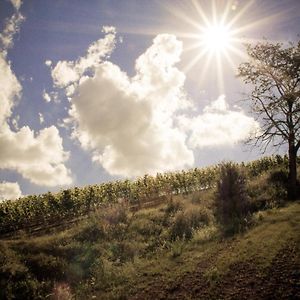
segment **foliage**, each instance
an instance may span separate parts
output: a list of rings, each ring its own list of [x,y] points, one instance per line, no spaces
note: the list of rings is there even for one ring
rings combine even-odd
[[[257,116],[260,122],[261,128],[252,138],[256,143],[262,144],[265,148],[271,143],[275,146],[288,145],[289,163],[289,199],[295,199],[297,195],[297,167],[296,163],[297,157],[297,153],[300,147],[300,40],[297,45],[291,44],[287,47],[279,43],[274,44],[266,41],[260,42],[255,45],[247,45],[247,52],[249,56],[249,61],[242,63],[239,67],[239,76],[243,78],[244,82],[252,85],[252,91],[249,97],[253,111]]]
[[[174,241],[178,239],[183,239],[188,240],[192,238],[195,230],[201,227],[209,225],[211,221],[212,217],[210,212],[204,207],[193,205],[189,205],[183,211],[178,211],[175,215],[174,220],[171,226],[169,235],[171,240]]]
[[[287,199],[287,182],[288,178],[287,169],[279,168],[265,173],[253,179],[247,183],[247,190],[250,197],[249,203],[250,211],[253,212],[270,208],[282,206]]]
[[[130,298],[131,293],[136,289],[136,284],[140,284],[142,289],[156,278],[162,279],[162,284],[168,284],[168,278],[176,279],[178,274],[185,276],[185,272],[192,273],[199,259],[204,261],[204,266],[209,266],[207,280],[213,282],[216,277],[210,262],[215,250],[222,247],[227,251],[226,243],[231,240],[224,239],[215,222],[211,196],[216,188],[213,183],[210,190],[202,189],[187,194],[183,188],[181,195],[172,194],[172,199],[156,207],[130,212],[130,204],[125,201],[114,201],[94,207],[94,211],[89,211],[88,217],[69,224],[66,228],[54,227],[53,232],[42,235],[20,232],[19,236],[7,237],[0,241],[0,298],[7,299],[19,298],[26,299],[39,299],[64,297],[68,299],[111,299]],[[280,192],[279,186],[286,178],[284,158],[270,157],[238,167],[234,165],[238,170],[243,169],[248,179],[246,190],[254,204],[257,196],[254,191],[259,190],[269,192],[268,187]],[[64,210],[60,203],[64,193],[56,195],[50,193],[44,198],[49,197],[56,208],[63,214]],[[76,204],[76,197],[83,197],[85,189],[74,189],[65,196]],[[262,222],[274,223],[269,215],[263,214]],[[244,187],[234,188],[235,194],[244,195]],[[263,241],[271,235],[279,235],[273,231],[259,240]],[[222,278],[222,268],[218,268],[217,279]],[[75,216],[80,206],[70,209]],[[245,252],[245,244],[241,250],[235,249],[235,253]],[[92,195],[91,191],[95,187],[89,187],[86,195]],[[264,247],[261,245],[251,245],[254,252],[256,247]],[[239,240],[241,235],[236,235],[235,240]],[[237,176],[231,175],[230,179],[242,176]],[[220,169],[216,169],[216,174],[220,173]],[[284,230],[280,227],[280,236]],[[91,196],[91,204],[95,202]],[[98,197],[96,191],[93,197]]]
[[[226,234],[230,234],[238,232],[244,229],[247,224],[247,217],[249,213],[248,198],[246,187],[246,180],[244,176],[238,167],[238,166],[232,163],[223,163],[220,167],[220,177],[217,186],[216,196],[215,200],[216,206],[216,217],[218,222],[222,225],[222,229]]]
[[[62,191],[56,194],[48,192],[47,194],[27,196],[14,201],[8,201],[0,202],[0,234],[8,233],[20,229],[30,232],[37,226],[46,227],[51,224],[58,224],[64,222],[68,223],[72,219],[82,217],[94,211],[106,209],[109,205],[120,202],[129,207],[137,203],[143,203],[159,196],[165,195],[169,196],[199,192],[213,188],[216,184],[219,170],[216,166],[201,169],[197,168],[185,171],[159,174],[155,177],[147,175],[134,181],[125,180],[105,183],[97,185],[71,189]],[[277,155],[272,157],[266,157],[243,165],[249,177],[255,177],[266,171],[279,166],[284,166],[288,164],[288,159]],[[169,209],[180,209],[175,207],[178,204],[170,202]]]

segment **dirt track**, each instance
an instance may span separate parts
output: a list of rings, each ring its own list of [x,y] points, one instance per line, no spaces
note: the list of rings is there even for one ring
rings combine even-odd
[[[216,258],[222,249],[217,250],[214,256],[207,257],[207,259],[199,263],[195,272],[186,274],[176,282],[170,284],[166,284],[157,278],[150,282],[147,289],[140,291],[129,299],[177,299],[232,299],[241,300],[245,299],[249,300],[268,299],[300,299],[300,250],[299,244],[294,243],[281,250],[273,260],[271,266],[265,269],[258,269],[253,261],[246,261],[241,264],[231,265],[229,272],[224,276],[218,280],[208,280],[204,275],[205,271],[210,267],[214,265]]]

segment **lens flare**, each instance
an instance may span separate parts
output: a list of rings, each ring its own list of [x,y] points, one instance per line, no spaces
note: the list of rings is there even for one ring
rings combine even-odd
[[[203,29],[203,33],[200,37],[201,42],[205,48],[209,51],[216,52],[222,52],[226,50],[230,45],[231,41],[231,34],[230,30],[227,26],[220,24],[216,24],[218,25],[210,25],[207,27]]]

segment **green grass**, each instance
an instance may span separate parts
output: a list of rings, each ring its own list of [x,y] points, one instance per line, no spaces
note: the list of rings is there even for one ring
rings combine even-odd
[[[222,234],[222,229],[216,222],[214,214],[214,189],[173,197],[173,200],[154,208],[145,209],[135,212],[130,212],[126,206],[116,205],[96,212],[85,219],[73,224],[67,229],[56,228],[52,232],[37,236],[22,232],[17,236],[0,240],[0,299],[43,299],[51,295],[57,298],[70,299],[74,297],[78,299],[126,299],[138,294],[142,297],[156,293],[154,298],[165,297],[169,290],[175,289],[181,282],[192,283],[194,274],[199,282],[204,284],[206,293],[213,293],[214,287],[224,281],[230,273],[233,266],[249,262],[263,275],[269,270],[278,254],[290,245],[300,245],[300,202],[286,203],[275,198],[272,205],[264,205],[268,209],[254,212],[248,231],[225,238]],[[265,174],[251,183],[255,187],[264,185],[266,190],[273,187],[268,184],[268,178]],[[186,299],[193,298],[188,288],[185,295]],[[258,198],[252,197],[252,204]],[[278,208],[278,204],[286,205]]]

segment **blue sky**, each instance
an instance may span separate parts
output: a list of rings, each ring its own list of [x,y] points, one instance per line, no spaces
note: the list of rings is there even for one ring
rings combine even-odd
[[[300,2],[295,0],[281,1],[270,0],[262,1],[163,1],[130,0],[126,1],[38,1],[2,0],[0,4],[1,37],[0,62],[0,85],[4,87],[0,93],[0,199],[17,197],[21,195],[54,191],[70,186],[80,186],[122,178],[132,178],[145,174],[205,166],[225,160],[248,161],[263,155],[257,150],[244,145],[243,140],[252,132],[259,129],[259,125],[249,111],[249,103],[242,100],[249,89],[235,76],[238,64],[247,59],[242,44],[246,42],[256,43],[264,38],[277,42],[299,41]],[[214,37],[215,28],[227,31]],[[268,153],[273,153],[275,149],[270,148]]]

